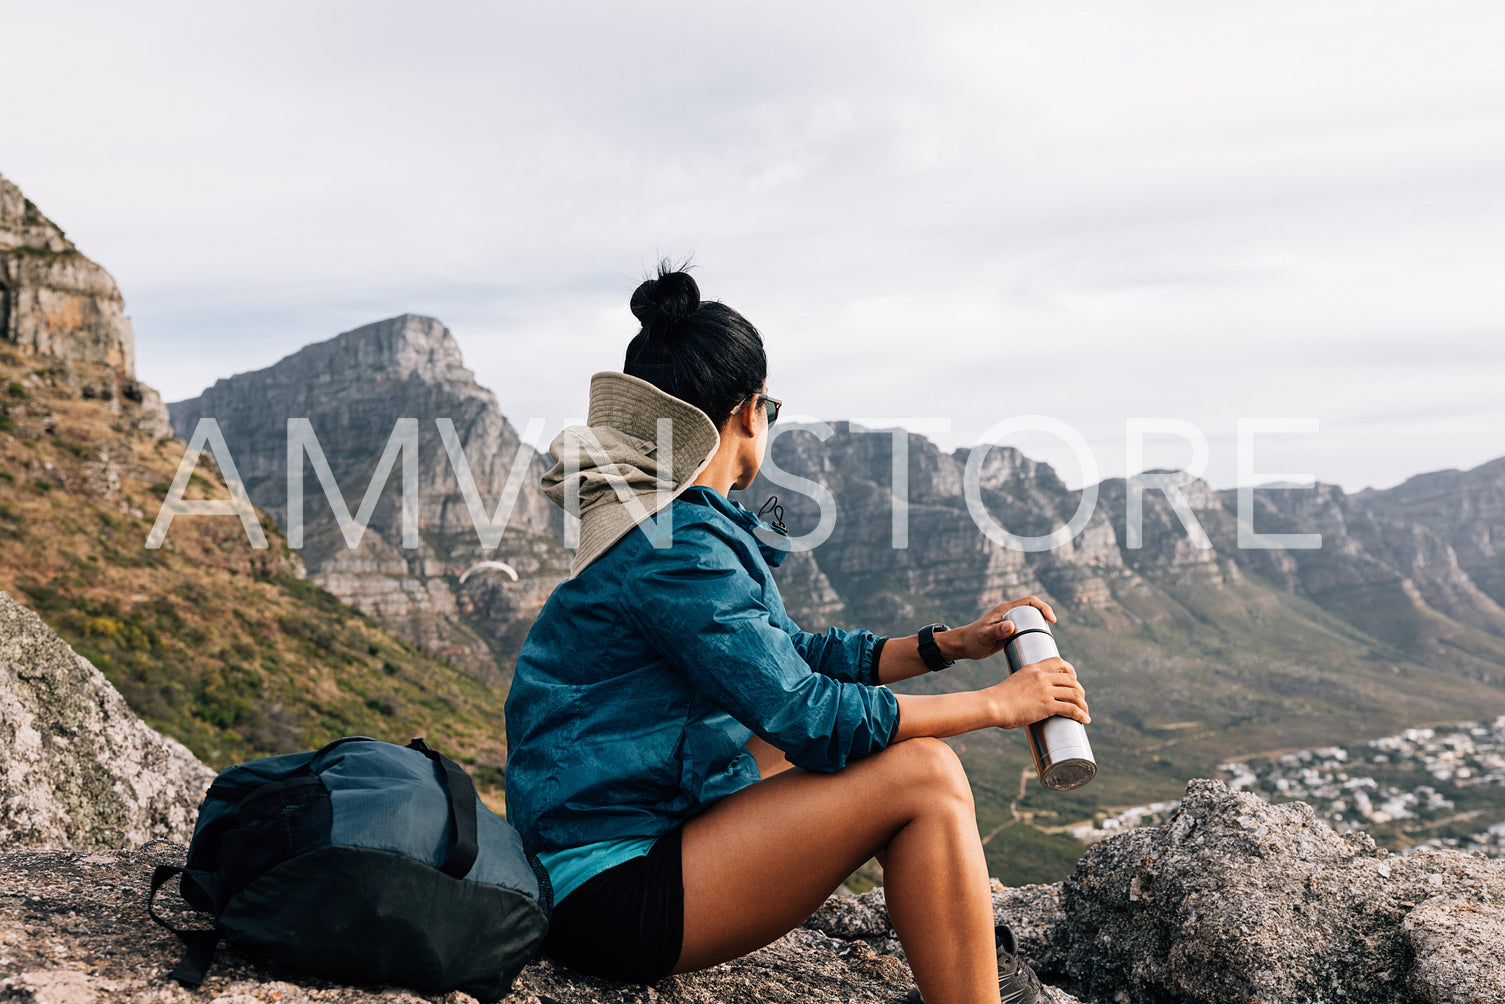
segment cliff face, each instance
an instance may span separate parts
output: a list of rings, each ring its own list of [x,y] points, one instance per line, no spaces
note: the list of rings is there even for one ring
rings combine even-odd
[[[425,647],[483,678],[495,681],[521,643],[522,636],[554,584],[567,573],[568,556],[558,541],[563,521],[538,488],[543,465],[502,414],[493,393],[477,385],[448,329],[432,318],[404,315],[358,328],[304,349],[263,370],[219,380],[200,397],[170,405],[173,428],[187,440],[203,417],[216,419],[252,500],[286,529],[288,522],[288,419],[308,419],[351,512],[355,514],[399,419],[416,419],[418,434],[419,545],[404,548],[401,513],[402,461],[396,463],[357,548],[348,547],[312,466],[304,460],[305,563],[314,582]],[[513,513],[498,546],[488,549],[480,536],[435,419],[452,421],[488,520],[494,514],[516,464],[521,464]],[[519,573],[516,581],[498,570],[483,570],[459,581],[466,569],[480,560],[504,561]]]
[[[1453,470],[1419,475],[1394,488],[1382,491],[1365,491],[1353,497],[1378,517],[1424,526],[1451,549],[1454,563],[1470,578],[1475,586],[1498,604],[1505,605],[1505,457],[1465,472]]]
[[[115,412],[127,411],[139,427],[158,437],[170,434],[166,412],[156,391],[135,380],[134,333],[124,313],[124,300],[111,275],[84,255],[14,184],[0,176],[0,345],[7,344],[20,355],[50,358],[66,368],[76,390],[109,402]]]
[[[836,421],[827,440],[794,429],[774,440],[769,465],[741,498],[753,510],[777,493],[793,534],[818,530],[821,508],[808,491],[784,489],[779,471],[816,483],[835,503],[829,539],[788,559],[779,574],[791,614],[807,628],[839,623],[904,634],[929,620],[964,621],[1004,599],[1036,592],[1070,612],[1076,621],[1119,632],[1228,616],[1244,617],[1278,593],[1293,594],[1424,665],[1447,659],[1452,645],[1467,651],[1450,669],[1487,685],[1505,681],[1505,542],[1505,460],[1472,472],[1422,476],[1394,490],[1349,496],[1336,486],[1257,492],[1254,521],[1259,533],[1322,533],[1320,550],[1249,550],[1238,545],[1237,496],[1197,482],[1181,487],[1182,513],[1159,491],[1144,491],[1137,547],[1128,527],[1129,485],[1117,478],[1099,484],[1097,504],[1080,532],[1060,546],[1028,553],[983,534],[962,493],[969,450],[944,453],[920,436],[907,438],[907,547],[894,547],[893,435]],[[512,656],[551,587],[565,574],[560,515],[538,493],[539,459],[528,449],[513,525],[497,553],[481,549],[432,419],[452,415],[488,507],[502,494],[519,440],[490,393],[475,385],[447,331],[434,320],[409,316],[369,325],[302,351],[266,370],[222,380],[198,399],[173,405],[174,425],[184,437],[205,414],[219,417],[254,499],[286,526],[285,422],[290,417],[310,416],[352,509],[398,417],[417,416],[421,433],[422,547],[401,549],[394,474],[361,547],[350,550],[336,531],[314,478],[306,558],[316,581],[438,653],[473,666]],[[1070,520],[1083,494],[1066,488],[1050,467],[1003,447],[990,449],[978,468],[985,516],[1017,536],[1046,535]],[[457,580],[473,561],[492,556],[515,565],[521,582],[494,573]],[[1213,545],[1199,548],[1182,522],[1189,513]]]
[[[927,619],[970,617],[1005,598],[1045,592],[1073,604],[1094,609],[1110,605],[1107,581],[1126,573],[1107,513],[1099,506],[1080,535],[1056,551],[1029,553],[1009,548],[981,533],[962,496],[967,451],[947,454],[922,437],[908,439],[908,496],[905,547],[896,546],[893,499],[893,442],[891,434],[835,422],[832,435],[823,442],[810,433],[796,430],[776,438],[770,453],[773,468],[814,482],[830,493],[835,516],[829,537],[781,571],[780,580],[791,585],[786,600],[797,622],[856,623],[907,633]],[[990,450],[980,469],[981,496],[991,518],[1014,534],[1044,535],[1073,514],[1077,501],[1046,465],[1034,462],[1009,447]],[[782,476],[766,467],[742,496],[743,504],[757,510],[768,496],[777,494],[792,534],[805,535],[818,528],[821,507],[810,493],[780,487]]]
[[[1497,460],[1467,472],[1449,471],[1420,475],[1394,488],[1348,495],[1336,486],[1318,485],[1312,490],[1259,492],[1255,522],[1261,532],[1323,533],[1322,549],[1238,553],[1246,566],[1311,599],[1349,623],[1424,662],[1446,660],[1479,679],[1498,684],[1505,681],[1505,558],[1505,460]],[[1222,493],[1227,506],[1235,505],[1232,492]]]

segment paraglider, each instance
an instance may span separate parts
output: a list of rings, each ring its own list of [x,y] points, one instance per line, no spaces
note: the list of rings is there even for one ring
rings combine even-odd
[[[459,578],[459,584],[463,585],[472,574],[484,570],[495,569],[506,573],[514,581],[518,581],[519,577],[517,571],[509,565],[500,561],[488,560],[475,563],[465,569]]]

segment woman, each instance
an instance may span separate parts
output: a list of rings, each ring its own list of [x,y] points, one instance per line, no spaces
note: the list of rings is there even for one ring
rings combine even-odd
[[[570,578],[554,589],[522,648],[507,705],[509,818],[549,872],[557,900],[546,951],[569,964],[607,977],[644,983],[729,960],[769,943],[805,920],[848,875],[875,854],[884,869],[888,908],[925,1002],[1037,1001],[1038,982],[995,937],[989,882],[967,777],[942,737],[988,727],[1014,728],[1057,714],[1088,722],[1087,703],[1071,666],[1058,658],[1029,666],[984,691],[929,696],[894,695],[885,684],[1000,651],[1013,626],[1001,617],[1012,605],[1033,604],[1054,621],[1050,607],[1033,597],[1000,605],[970,625],[884,640],[867,631],[802,632],[788,617],[769,569],[782,559],[781,533],[725,496],[752,483],[780,404],[766,393],[766,361],[759,333],[740,314],[717,302],[701,302],[694,279],[665,265],[630,300],[642,328],[628,346],[623,373],[598,373],[592,381],[588,426],[567,428],[550,447],[556,463],[543,480],[550,499],[580,514],[580,538]]]

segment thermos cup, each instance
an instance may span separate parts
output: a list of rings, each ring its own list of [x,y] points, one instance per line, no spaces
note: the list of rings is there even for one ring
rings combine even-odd
[[[1046,788],[1059,791],[1071,790],[1086,785],[1096,774],[1096,765],[1085,727],[1077,721],[1058,715],[1027,726],[1028,739],[1040,783]],[[1037,608],[1027,605],[1012,608],[1005,615],[1017,628],[1004,648],[1011,674],[1025,666],[1060,655],[1048,622]]]

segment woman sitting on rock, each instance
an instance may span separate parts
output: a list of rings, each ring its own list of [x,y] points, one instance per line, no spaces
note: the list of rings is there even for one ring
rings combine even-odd
[[[628,346],[623,373],[598,373],[592,379],[587,428],[571,427],[554,440],[544,491],[582,520],[572,576],[554,589],[521,650],[507,706],[507,815],[549,872],[557,900],[545,951],[569,965],[610,978],[645,983],[730,960],[769,943],[803,922],[856,868],[875,855],[884,868],[887,906],[925,1002],[1041,1001],[1038,980],[995,937],[991,892],[969,784],[957,757],[939,738],[990,727],[1016,728],[1056,714],[1087,722],[1086,700],[1071,666],[1058,658],[1035,664],[984,690],[932,696],[895,695],[885,684],[999,652],[1013,627],[1001,614],[1020,603],[1051,610],[1034,596],[998,606],[968,626],[885,640],[866,630],[804,633],[787,616],[771,571],[787,552],[786,536],[726,496],[753,482],[781,403],[767,395],[765,354],[759,332],[740,315],[719,302],[701,302],[694,279],[665,265],[630,298],[642,328]]]

